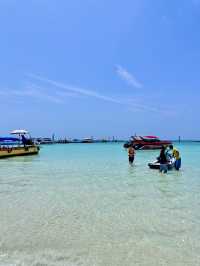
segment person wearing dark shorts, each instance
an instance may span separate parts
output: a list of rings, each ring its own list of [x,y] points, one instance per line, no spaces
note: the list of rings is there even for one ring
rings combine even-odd
[[[161,174],[162,172],[167,173],[168,169],[167,162],[166,150],[165,146],[162,146],[160,153],[159,159],[160,165],[160,170]]]
[[[129,163],[132,164],[134,160],[134,156],[129,156]]]
[[[135,155],[135,148],[134,150],[133,146],[130,146],[128,149],[129,164],[131,164],[132,165],[134,161]]]

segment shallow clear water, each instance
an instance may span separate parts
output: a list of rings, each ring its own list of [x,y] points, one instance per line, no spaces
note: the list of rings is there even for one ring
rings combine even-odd
[[[166,174],[161,174],[157,171],[148,169],[147,163],[155,159],[159,151],[137,151],[134,168],[128,165],[127,152],[122,148],[122,144],[66,144],[43,146],[39,156],[11,158],[0,161],[0,265],[29,265],[40,266],[44,265],[95,266],[166,265],[200,265],[200,166],[199,161],[200,147],[199,143],[178,144],[182,157],[182,171],[171,171]]]

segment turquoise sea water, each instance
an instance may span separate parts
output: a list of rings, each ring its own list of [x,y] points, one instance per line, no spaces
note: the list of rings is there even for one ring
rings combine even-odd
[[[134,167],[128,166],[127,152],[122,148],[122,144],[104,144],[66,144],[43,146],[39,156],[21,157],[0,160],[0,265],[32,265],[37,266],[54,265],[79,266],[83,265],[92,266],[130,266],[135,265],[150,266],[171,265],[188,266],[200,265],[200,165],[199,161],[200,143],[188,143],[176,145],[181,150],[182,160],[182,168],[180,172],[172,171],[165,175],[147,167],[147,163],[154,160],[159,151],[137,151]]]

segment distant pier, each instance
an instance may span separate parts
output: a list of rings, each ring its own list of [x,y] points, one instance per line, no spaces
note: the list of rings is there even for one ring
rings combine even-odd
[[[55,136],[54,138],[50,138],[44,137],[46,138],[35,138],[35,142],[36,141],[41,144],[76,144],[81,143],[85,144],[96,143],[120,143],[126,141],[124,140],[119,139],[112,137],[114,138],[107,138],[99,139],[87,138],[79,139],[63,138],[55,139]]]

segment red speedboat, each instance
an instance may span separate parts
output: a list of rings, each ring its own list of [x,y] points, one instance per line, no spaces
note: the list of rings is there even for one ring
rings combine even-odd
[[[160,140],[158,137],[154,136],[132,136],[130,141],[129,142],[124,144],[125,149],[126,148],[131,145],[137,150],[145,150],[160,149],[164,145],[168,145],[172,144],[171,141],[164,140]]]

